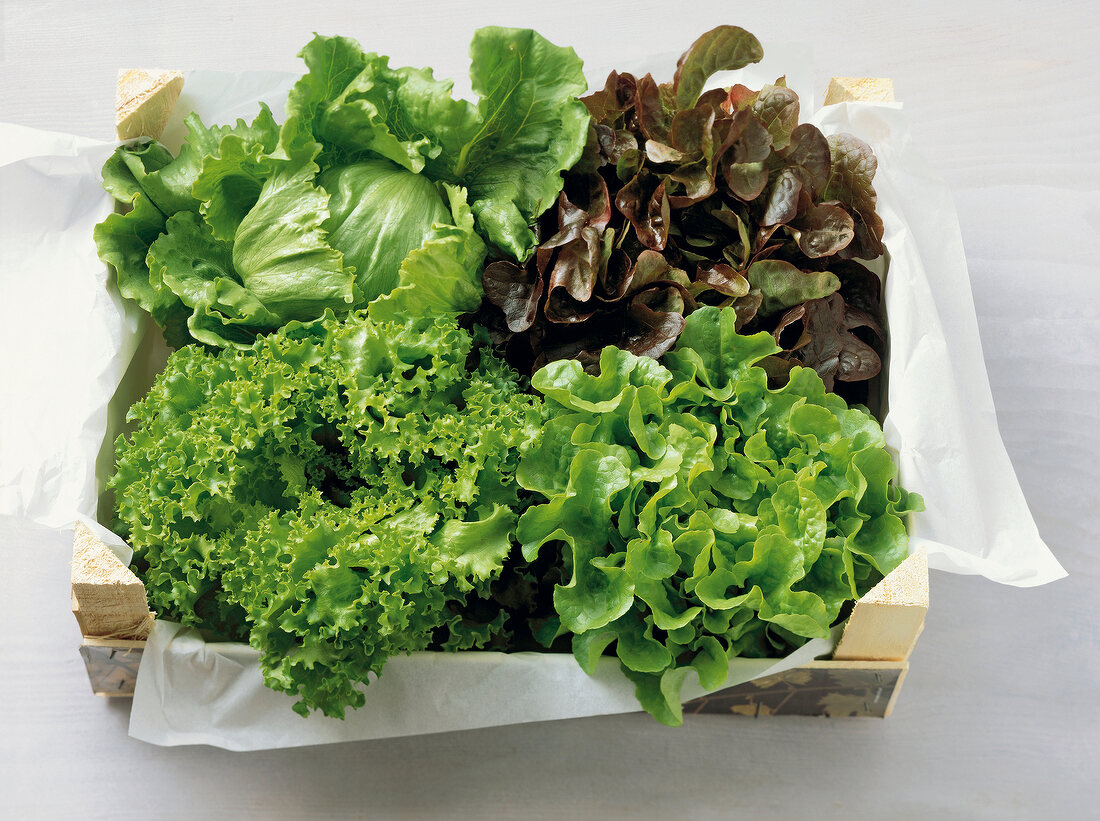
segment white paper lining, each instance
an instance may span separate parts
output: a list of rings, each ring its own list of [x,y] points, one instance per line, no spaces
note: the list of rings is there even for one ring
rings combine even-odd
[[[996,427],[955,210],[948,192],[913,150],[900,104],[848,103],[819,111],[816,121],[826,132],[847,131],[872,144],[880,162],[875,182],[892,260],[885,290],[891,337],[886,435],[898,457],[903,485],[924,495],[929,510],[913,519],[912,548],[926,548],[931,566],[1020,586],[1041,585],[1065,574],[1038,535]],[[106,409],[141,335],[140,314],[109,291],[107,272],[95,257],[90,228],[111,210],[111,202],[99,187],[98,170],[111,145],[0,125],[0,241],[3,302],[13,321],[0,323],[6,349],[24,351],[0,383],[5,409],[0,469],[0,510],[55,525],[95,512],[95,460],[108,424]],[[158,622],[141,664],[130,727],[132,736],[164,745],[203,743],[235,749],[258,749],[431,732],[637,710],[632,688],[610,658],[595,677],[586,677],[570,656],[419,653],[389,660],[383,677],[366,688],[367,706],[340,722],[315,714],[306,720],[289,710],[289,699],[262,686],[254,650],[243,645],[204,644],[195,632]],[[163,139],[175,149],[184,136],[183,115],[194,108],[207,124],[255,117],[258,99],[281,102],[294,77],[285,74],[192,72]],[[831,643],[821,640],[778,663],[734,659],[727,687],[831,651]],[[692,677],[684,699],[703,694]],[[806,105],[808,91],[793,83]],[[589,81],[601,87],[605,71]],[[741,77],[759,86],[760,76]],[[55,333],[58,327],[82,333]]]
[[[1044,584],[1067,575],[1039,535],[999,433],[982,351],[957,214],[949,192],[913,148],[901,104],[844,103],[822,108],[815,121],[826,133],[849,132],[872,145],[879,163],[874,182],[891,260],[884,291],[890,338],[888,412],[884,427],[888,443],[897,453],[903,486],[924,496],[927,512],[911,517],[911,549],[925,548],[931,568],[984,576],[995,581],[1024,587]]]
[[[264,687],[256,651],[246,645],[205,643],[196,631],[158,620],[144,651],[131,715],[130,734],[135,738],[167,746],[202,743],[234,750],[253,750],[452,731],[492,726],[639,711],[632,683],[623,676],[615,658],[601,658],[593,676],[585,675],[570,654],[476,652],[450,653],[423,652],[389,658],[382,675],[363,688],[366,706],[348,711],[343,721],[314,713],[306,719],[291,711],[288,697]],[[833,641],[818,638],[783,659],[735,659],[723,688],[802,665],[832,651]],[[705,694],[692,675],[684,688],[685,700]]]
[[[79,513],[96,516],[96,464],[108,425],[108,405],[136,349],[142,324],[140,307],[124,302],[108,284],[112,278],[97,257],[92,228],[111,212],[113,203],[99,185],[99,170],[116,144],[4,124],[0,126],[0,454],[0,511],[56,527],[69,525]]]

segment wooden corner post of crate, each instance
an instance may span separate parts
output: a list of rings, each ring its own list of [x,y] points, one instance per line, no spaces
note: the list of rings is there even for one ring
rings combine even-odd
[[[72,611],[80,627],[83,638],[81,649],[93,691],[104,696],[132,696],[141,652],[155,620],[149,609],[143,584],[125,564],[84,523],[77,523],[74,533],[74,547],[71,567]]]
[[[125,69],[119,71],[116,89],[116,134],[121,141],[141,137],[160,138],[183,87],[184,79],[182,72],[153,69]]]
[[[892,711],[908,668],[908,658],[922,630],[928,607],[928,568],[925,554],[921,551],[911,555],[855,604],[831,659],[811,662],[803,666],[722,690],[685,704],[685,713],[729,713],[754,716],[775,715],[886,717]]]

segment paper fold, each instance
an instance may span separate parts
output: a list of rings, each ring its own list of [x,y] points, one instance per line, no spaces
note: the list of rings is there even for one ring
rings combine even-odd
[[[94,226],[112,212],[113,203],[99,185],[99,171],[116,144],[0,123],[0,351],[0,406],[4,410],[0,431],[0,514],[11,514],[56,528],[71,524],[79,513],[95,516],[98,491],[95,465],[109,425],[108,406],[138,344],[142,321],[140,308],[119,297],[106,268],[98,259],[92,236]]]

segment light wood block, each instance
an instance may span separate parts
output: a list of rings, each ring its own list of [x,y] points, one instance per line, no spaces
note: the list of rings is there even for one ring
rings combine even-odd
[[[84,636],[111,639],[145,639],[153,627],[154,616],[149,609],[143,584],[88,527],[78,521],[74,533],[74,549],[71,567],[72,600],[73,612]]]
[[[116,92],[116,131],[119,139],[124,140],[142,137],[159,138],[181,92],[184,82],[183,73],[176,71],[133,69],[119,70]]]
[[[929,601],[927,559],[923,551],[919,551],[908,558],[856,603],[834,654],[834,660],[867,660],[900,661],[908,658],[923,628]]]
[[[824,105],[850,101],[875,102],[895,102],[893,82],[891,78],[872,78],[832,77],[824,101]]]

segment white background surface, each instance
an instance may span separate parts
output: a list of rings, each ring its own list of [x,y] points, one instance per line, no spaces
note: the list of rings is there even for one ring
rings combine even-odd
[[[934,572],[931,610],[895,714],[885,721],[687,717],[682,729],[664,729],[640,714],[246,755],[202,748],[158,749],[126,737],[127,705],[90,696],[68,603],[68,546],[64,538],[0,519],[0,818],[566,817],[689,818],[1100,818],[1100,599],[1100,481],[1100,273],[1096,248],[1100,230],[1100,13],[1091,3],[909,3],[905,4],[803,3],[744,4],[734,13],[721,3],[450,3],[403,12],[397,3],[340,2],[314,10],[299,2],[268,2],[263,13],[230,3],[116,4],[23,1],[0,5],[0,120],[110,139],[115,69],[120,66],[300,70],[294,55],[313,31],[351,35],[401,64],[432,64],[438,76],[463,76],[472,29],[484,24],[528,25],[600,66],[624,65],[646,51],[677,54],[705,29],[726,21],[750,29],[764,42],[813,42],[820,88],[831,74],[892,76],[920,147],[956,195],[990,378],[1004,438],[1041,531],[1071,576],[1046,588],[1021,590]]]

